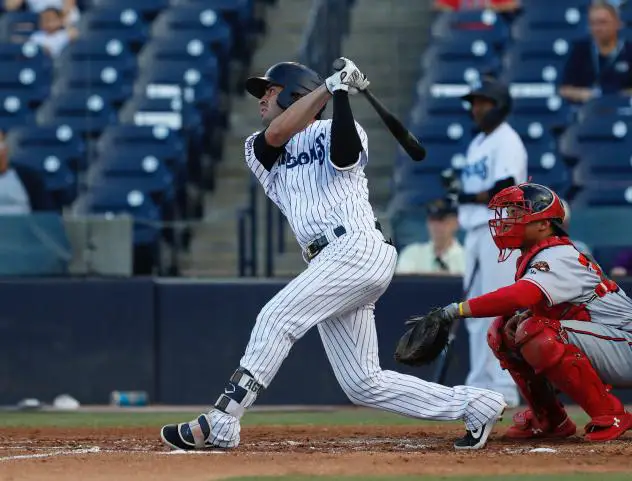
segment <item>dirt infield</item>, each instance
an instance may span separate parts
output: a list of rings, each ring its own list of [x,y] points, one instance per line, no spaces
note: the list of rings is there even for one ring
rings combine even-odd
[[[193,453],[170,452],[160,443],[155,428],[105,428],[101,429],[71,428],[9,428],[0,430],[0,481],[40,480],[55,481],[79,480],[156,481],[183,479],[204,481],[237,476],[300,474],[320,475],[477,474],[600,472],[632,471],[632,437],[608,444],[589,444],[578,437],[563,442],[515,444],[500,440],[501,428],[485,451],[470,453],[456,453],[450,444],[462,431],[458,426],[437,424],[429,427],[389,426],[318,427],[314,426],[250,427],[242,429],[242,446],[237,451]],[[556,452],[530,452],[535,448],[552,448]]]

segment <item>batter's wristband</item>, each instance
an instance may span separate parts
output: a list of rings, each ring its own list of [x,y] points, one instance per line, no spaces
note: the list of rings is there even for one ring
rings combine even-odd
[[[458,311],[460,316],[463,317],[464,317],[463,304],[463,302],[460,302],[458,306]]]

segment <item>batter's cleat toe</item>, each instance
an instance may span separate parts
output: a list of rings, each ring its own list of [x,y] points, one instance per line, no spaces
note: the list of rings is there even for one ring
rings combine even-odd
[[[589,441],[598,442],[609,441],[617,439],[623,435],[629,430],[632,430],[632,414],[627,412],[616,415],[605,415],[592,418],[585,428],[585,439]]]
[[[466,430],[466,435],[454,443],[454,448],[458,450],[475,450],[484,448],[491,433],[495,425],[501,418],[506,408],[506,404],[503,404],[495,414],[484,424],[476,430]]]
[[[170,447],[176,450],[190,450],[216,448],[214,445],[210,444],[207,440],[210,435],[210,422],[207,414],[202,414],[195,420],[187,423],[171,424],[163,426],[160,434],[162,441]]]
[[[561,422],[554,425],[541,423],[536,417],[531,409],[516,413],[513,418],[514,425],[509,428],[502,438],[511,440],[534,439],[563,439],[575,435],[577,429],[575,424],[568,416]]]

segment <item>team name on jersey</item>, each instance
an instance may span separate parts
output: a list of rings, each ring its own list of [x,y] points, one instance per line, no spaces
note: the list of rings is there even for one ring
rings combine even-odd
[[[279,161],[279,165],[283,166],[284,164],[287,169],[291,169],[303,165],[312,164],[317,161],[320,166],[324,163],[325,157],[325,133],[321,132],[314,140],[313,144],[309,146],[309,150],[305,150],[298,153],[298,155],[294,155],[286,150]]]
[[[479,160],[471,164],[464,166],[462,170],[462,174],[465,178],[472,177],[479,177],[483,179],[486,179],[488,175],[488,165],[487,167],[488,156],[486,155]]]

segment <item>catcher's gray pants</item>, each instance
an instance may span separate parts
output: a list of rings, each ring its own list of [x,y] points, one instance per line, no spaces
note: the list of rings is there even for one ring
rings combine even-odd
[[[568,336],[568,341],[580,349],[590,360],[603,382],[614,387],[632,387],[632,333],[601,324],[579,321],[567,320],[560,322]]]

